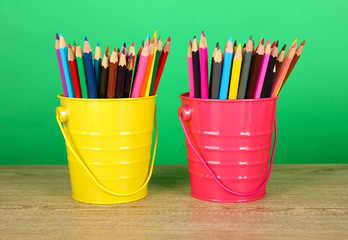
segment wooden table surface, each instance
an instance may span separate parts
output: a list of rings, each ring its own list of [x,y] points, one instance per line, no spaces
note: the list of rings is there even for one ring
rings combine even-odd
[[[284,239],[348,239],[348,165],[275,165],[267,190],[265,199],[247,203],[215,203],[199,200],[190,195],[189,177],[186,165],[156,165],[149,187],[149,195],[144,199],[130,203],[114,205],[93,205],[77,202],[71,198],[71,191],[67,165],[57,166],[0,166],[0,239]]]

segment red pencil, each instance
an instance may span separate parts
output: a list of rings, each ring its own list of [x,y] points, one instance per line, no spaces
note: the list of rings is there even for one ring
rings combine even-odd
[[[170,45],[171,37],[168,37],[167,41],[164,46],[159,60],[159,63],[156,77],[155,82],[154,88],[153,95],[156,95],[157,90],[161,76],[163,72],[163,71],[166,61],[170,49]]]
[[[70,44],[69,43],[68,50],[68,60],[70,68],[72,80],[74,88],[75,96],[77,98],[82,98],[82,95],[81,90],[79,77],[77,67],[75,56]]]

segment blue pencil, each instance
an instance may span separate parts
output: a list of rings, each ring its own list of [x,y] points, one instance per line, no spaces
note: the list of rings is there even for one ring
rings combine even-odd
[[[88,86],[89,97],[92,98],[98,98],[96,84],[95,72],[94,71],[92,56],[92,51],[89,43],[87,39],[87,37],[85,37],[84,48],[84,61]]]
[[[68,50],[66,42],[62,34],[60,34],[59,45],[60,49],[60,53],[63,67],[66,84],[68,92],[68,97],[75,97],[75,95],[72,80],[70,69],[68,61]]]
[[[101,58],[102,56],[99,44],[98,42],[97,44],[94,57],[94,68],[96,81],[96,85],[97,89],[100,89],[100,85],[101,71]]]
[[[220,90],[219,95],[219,99],[227,99],[228,97],[229,86],[230,80],[231,67],[233,55],[233,48],[232,39],[231,36],[227,44],[224,56],[223,63],[223,68],[222,73]]]

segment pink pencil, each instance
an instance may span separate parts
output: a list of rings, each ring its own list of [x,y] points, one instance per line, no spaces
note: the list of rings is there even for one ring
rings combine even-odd
[[[261,94],[264,82],[265,76],[267,69],[268,64],[270,56],[271,48],[270,43],[270,39],[269,39],[265,47],[265,52],[262,61],[259,74],[258,76],[256,88],[254,96],[255,99],[259,99],[261,96]]]
[[[201,98],[203,99],[207,99],[209,98],[208,81],[208,62],[207,45],[206,38],[203,30],[202,32],[200,42],[200,61],[201,81]]]
[[[56,34],[56,40],[55,45],[56,53],[58,61],[59,68],[62,84],[65,98],[66,97],[68,97],[68,92],[66,84],[66,80],[65,78],[64,71],[62,63],[61,54],[60,56],[59,41],[59,37],[57,33]]]
[[[188,66],[189,84],[189,97],[194,98],[194,78],[193,71],[192,54],[192,44],[190,39],[188,50],[187,56]]]
[[[134,98],[139,97],[143,79],[149,55],[148,45],[149,47],[149,41],[146,41],[145,47],[143,49],[141,53],[135,79],[134,81],[134,85],[132,89],[131,97]]]

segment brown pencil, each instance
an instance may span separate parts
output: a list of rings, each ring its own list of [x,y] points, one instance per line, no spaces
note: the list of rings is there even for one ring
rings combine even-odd
[[[255,51],[255,53],[253,57],[248,82],[246,94],[246,98],[249,99],[253,99],[254,97],[257,81],[258,76],[264,53],[264,40],[262,37]]]
[[[108,85],[107,98],[115,98],[116,82],[117,74],[118,62],[118,58],[117,53],[115,47],[111,55],[110,59],[109,72]]]

